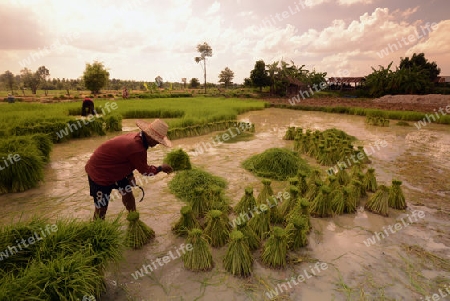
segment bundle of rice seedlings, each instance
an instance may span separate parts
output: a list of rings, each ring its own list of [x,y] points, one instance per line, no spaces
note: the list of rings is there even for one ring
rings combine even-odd
[[[329,186],[330,190],[333,191],[339,188],[340,186],[339,182],[338,181],[336,176],[328,176],[327,180],[326,185]]]
[[[299,180],[298,184],[299,194],[300,196],[304,196],[306,193],[308,189],[308,186],[306,180],[307,175],[303,171],[299,171],[298,175],[297,176]]]
[[[222,178],[213,175],[203,170],[196,168],[186,170],[182,170],[177,173],[169,183],[169,188],[172,193],[177,197],[186,202],[190,202],[194,197],[195,199],[197,193],[195,188],[199,188],[208,189],[212,186],[216,185],[222,188],[226,188],[226,181]]]
[[[245,193],[238,203],[234,208],[234,211],[238,214],[244,213],[244,214],[249,212],[253,210],[257,205],[256,199],[254,197],[253,193],[253,189],[252,187],[248,187],[246,188],[245,189]]]
[[[308,188],[309,188],[317,182],[315,181],[321,181],[321,171],[317,169],[314,169],[310,174],[307,180],[307,184]]]
[[[290,177],[296,176],[298,170],[302,170],[308,172],[310,168],[308,163],[294,152],[283,148],[270,148],[260,154],[255,155],[247,159],[242,163],[243,167],[258,176],[270,179],[283,181]]]
[[[127,219],[129,222],[125,238],[125,244],[126,246],[134,249],[138,249],[147,243],[155,237],[155,233],[152,229],[139,219],[139,213],[136,211],[130,211],[127,216]]]
[[[206,225],[204,233],[207,238],[209,243],[214,247],[220,247],[224,246],[227,242],[229,237],[229,225],[226,221],[223,216],[223,212],[219,210],[212,210],[207,213],[206,219]]]
[[[263,179],[262,181],[263,187],[261,191],[258,195],[256,199],[257,204],[266,204],[269,199],[274,195],[274,193],[271,186],[271,181],[267,179]]]
[[[295,215],[290,219],[288,224],[285,229],[287,233],[288,239],[287,238],[288,244],[288,248],[291,250],[298,250],[299,248],[307,246],[308,243],[307,238],[307,225],[305,219],[298,215]]]
[[[346,185],[350,183],[350,177],[346,170],[343,168],[339,168],[339,170],[336,174],[337,181],[338,181],[340,185]]]
[[[286,200],[280,205],[279,212],[282,217],[286,218],[290,212],[295,206],[298,200],[299,196],[299,191],[297,187],[291,185],[289,188],[289,192],[290,196],[288,200]]]
[[[369,168],[366,173],[365,172],[363,183],[363,187],[367,190],[365,191],[374,192],[377,190],[377,182],[375,174],[375,169],[371,168]]]
[[[261,240],[266,238],[270,230],[270,210],[261,211],[263,210],[260,211],[249,220],[249,221],[248,225],[253,229],[256,234]]]
[[[189,252],[185,252],[182,256],[183,263],[185,268],[192,271],[206,271],[210,270],[213,266],[213,261],[210,247],[207,240],[203,237],[203,233],[201,229],[196,228],[189,231],[187,240],[186,241],[186,245],[188,244],[192,245],[192,250]]]
[[[290,177],[288,180],[290,186],[298,186],[299,182],[299,180],[297,176],[293,177]]]
[[[308,202],[314,202],[312,201],[316,198],[320,191],[320,189],[323,185],[322,181],[320,180],[316,180],[313,184],[309,185],[308,190],[308,191],[305,197]]]
[[[51,139],[48,134],[40,133],[38,133],[31,136],[31,137],[35,144],[42,154],[44,163],[48,163],[49,159],[50,159],[50,154],[53,147],[53,143]]]
[[[365,177],[363,173],[361,172],[356,175],[356,179],[357,179],[359,183],[358,183],[360,190],[360,196],[362,197],[367,196],[366,188],[365,187],[363,183],[364,183],[364,179]]]
[[[361,163],[359,162],[355,162],[352,166],[350,174],[350,177],[354,179],[358,179],[358,174],[361,173],[362,173]]]
[[[253,266],[253,260],[251,252],[247,241],[243,233],[237,230],[235,230],[230,233],[230,244],[228,248],[227,252],[223,260],[224,269],[236,276],[247,277],[251,275]]]
[[[398,180],[392,180],[392,186],[390,187],[389,194],[389,198],[388,202],[389,206],[390,207],[394,209],[403,210],[407,207],[404,195],[401,187],[402,181]]]
[[[350,184],[348,186],[350,189],[349,202],[350,202],[355,205],[355,207],[359,206],[361,197],[362,197],[361,192],[362,184],[360,181],[353,179],[352,179]]]
[[[165,163],[171,166],[174,171],[184,170],[188,170],[192,168],[189,156],[186,152],[180,148],[167,153],[163,161],[163,163]]]
[[[332,209],[335,214],[339,215],[343,214],[345,209],[346,201],[344,190],[344,187],[339,187],[341,188],[336,189],[330,193],[330,197],[332,205]]]
[[[368,156],[366,152],[365,151],[363,146],[358,146],[355,155],[362,164],[370,164],[371,162],[371,161]]]
[[[344,213],[354,213],[356,212],[358,201],[359,203],[358,191],[354,190],[356,188],[349,185],[344,187],[343,187],[342,191],[343,195],[343,198],[345,202]]]
[[[224,216],[232,211],[232,209],[233,209],[229,203],[229,202],[225,197],[223,193],[224,189],[218,186],[214,185],[210,188],[209,194],[209,198],[211,209],[219,210],[225,213]]]
[[[210,200],[207,195],[207,193],[203,187],[196,187],[194,190],[195,194],[190,200],[189,202],[192,208],[193,213],[195,217],[199,218],[204,216],[211,208],[211,204]]]
[[[365,209],[366,209],[371,212],[382,215],[387,217],[388,215],[389,193],[389,189],[387,186],[383,185],[379,185],[379,186],[377,190],[369,199],[365,205]]]
[[[276,226],[273,229],[269,238],[265,244],[261,256],[262,262],[270,267],[277,268],[282,268],[286,267],[286,260],[288,244],[288,237],[286,231],[282,228]]]
[[[294,140],[295,136],[295,127],[288,127],[288,128],[283,138],[285,140]]]
[[[249,226],[247,221],[241,219],[241,221],[237,226],[237,230],[238,230],[243,233],[247,240],[248,245],[250,250],[253,251],[259,248],[261,243],[261,241],[259,237],[251,227]]]
[[[330,188],[328,186],[324,185],[320,188],[320,190],[319,194],[315,197],[311,204],[311,214],[316,217],[329,217],[333,214],[331,201],[329,196],[330,192]]]
[[[194,228],[200,228],[199,222],[198,221],[195,217],[193,213],[191,205],[187,205],[182,207],[180,211],[181,215],[181,217],[180,218],[172,228],[172,231],[178,236],[187,236],[189,230],[191,230]]]
[[[271,196],[270,199],[269,214],[271,223],[282,223],[284,220],[283,216],[281,215],[279,207],[280,207],[283,201],[283,199],[282,198],[278,198],[274,196]]]

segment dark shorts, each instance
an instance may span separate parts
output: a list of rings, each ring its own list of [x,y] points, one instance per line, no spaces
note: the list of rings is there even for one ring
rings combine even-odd
[[[118,181],[111,185],[107,186],[100,185],[96,183],[88,176],[88,178],[90,189],[90,196],[93,197],[96,208],[102,208],[108,207],[109,202],[111,193],[113,189],[120,189],[124,192],[130,184],[129,177],[133,176],[133,172],[131,174],[124,178]]]

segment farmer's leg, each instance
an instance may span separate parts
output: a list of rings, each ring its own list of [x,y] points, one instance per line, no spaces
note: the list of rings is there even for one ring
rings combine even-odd
[[[135,180],[133,174],[128,175],[124,180],[119,181],[118,185],[121,189],[120,190],[122,197],[122,201],[125,207],[128,211],[136,211],[136,207],[135,198],[132,191],[132,187],[135,186]]]
[[[88,177],[90,189],[90,194],[93,198],[94,200],[94,207],[95,205],[93,220],[99,219],[105,219],[105,217],[109,203],[110,195],[112,188],[110,187],[102,186],[97,184]]]

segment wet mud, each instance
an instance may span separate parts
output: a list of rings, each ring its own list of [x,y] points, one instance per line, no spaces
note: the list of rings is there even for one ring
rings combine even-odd
[[[177,250],[186,240],[174,236],[170,229],[180,216],[179,210],[185,204],[169,192],[168,183],[174,175],[160,174],[153,178],[141,181],[147,196],[137,205],[142,220],[156,231],[156,240],[139,250],[127,250],[121,263],[108,269],[106,278],[107,290],[101,300],[269,300],[267,293],[276,288],[284,290],[274,300],[416,300],[433,294],[450,282],[450,241],[448,233],[450,226],[450,164],[448,160],[450,153],[450,133],[448,126],[431,124],[419,131],[414,127],[377,127],[366,125],[364,117],[270,108],[241,115],[240,120],[254,123],[256,130],[252,137],[233,143],[224,143],[205,150],[200,154],[196,151],[201,143],[212,142],[215,134],[173,141],[175,147],[181,147],[191,155],[191,163],[228,180],[226,194],[233,204],[237,203],[247,186],[253,186],[257,195],[262,187],[259,179],[241,167],[241,161],[270,147],[293,147],[293,141],[281,140],[288,126],[322,130],[335,127],[357,138],[355,145],[372,146],[371,158],[378,182],[389,185],[392,178],[401,180],[408,207],[404,212],[390,209],[388,218],[366,212],[361,206],[357,213],[322,219],[312,218],[313,228],[309,237],[309,246],[298,252],[290,252],[290,264],[286,270],[269,269],[261,264],[259,251],[254,253],[255,262],[253,276],[247,279],[233,277],[223,269],[222,262],[227,247],[212,250],[216,268],[209,272],[194,273],[184,269],[179,257],[136,279],[131,275],[153,261]],[[54,147],[43,183],[37,188],[21,193],[0,195],[0,203],[4,213],[0,218],[2,224],[37,214],[51,218],[72,217],[89,220],[93,213],[94,206],[89,194],[84,165],[97,146],[120,132],[106,136],[75,140]],[[149,164],[159,165],[169,149],[159,146],[149,151]],[[110,203],[106,218],[113,218],[125,210],[119,198]],[[272,186],[276,193],[287,188],[287,183],[273,181]],[[124,131],[135,131],[134,120],[124,120]],[[404,228],[394,233],[382,231],[400,222]],[[301,282],[287,282],[306,272],[310,277]],[[413,210],[421,210],[425,215],[421,218],[411,219]],[[327,269],[316,271],[314,266],[326,262]],[[376,146],[379,140],[387,141],[384,147]],[[312,165],[314,160],[304,156]]]

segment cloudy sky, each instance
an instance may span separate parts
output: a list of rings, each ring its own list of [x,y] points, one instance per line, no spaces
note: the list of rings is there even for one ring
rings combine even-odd
[[[213,48],[213,56],[207,60],[207,82],[218,82],[218,74],[227,66],[236,73],[234,82],[241,83],[253,68],[256,60],[262,59],[268,64],[276,60],[294,61],[296,65],[306,65],[306,69],[327,72],[329,76],[363,76],[369,74],[372,66],[385,65],[392,61],[397,66],[401,57],[410,56],[415,52],[424,52],[428,59],[436,62],[442,71],[440,75],[450,75],[450,0],[229,0],[217,1],[195,0],[80,0],[74,1],[52,0],[0,0],[0,73],[9,70],[17,75],[24,67],[35,70],[44,64],[50,71],[51,77],[79,78],[82,74],[86,63],[101,60],[109,70],[111,78],[153,81],[158,74],[166,81],[181,81],[181,77],[202,79],[203,70],[194,60],[197,45],[206,42]]]

